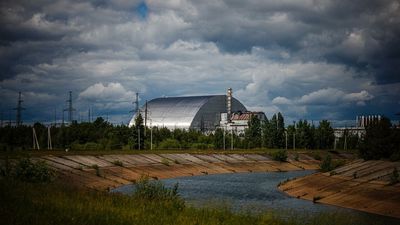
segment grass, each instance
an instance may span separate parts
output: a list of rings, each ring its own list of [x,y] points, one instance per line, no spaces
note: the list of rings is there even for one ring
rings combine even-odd
[[[138,195],[130,196],[84,189],[77,189],[64,184],[58,181],[48,184],[40,184],[24,183],[13,180],[5,180],[0,178],[0,198],[2,202],[0,206],[0,218],[2,218],[2,224],[28,224],[32,225],[63,224],[73,225],[78,224],[91,224],[100,225],[111,224],[115,225],[122,224],[139,224],[143,225],[162,224],[172,224],[176,225],[191,224],[234,224],[270,224],[281,225],[322,224],[364,224],[352,221],[351,215],[331,213],[318,214],[313,216],[300,214],[292,214],[281,211],[269,211],[261,213],[241,212],[233,212],[227,208],[210,207],[204,208],[195,208],[179,204],[178,208],[175,200],[169,198],[153,200],[147,197],[153,195]]]
[[[4,151],[0,151],[0,158],[4,158],[8,157],[12,158],[31,157],[35,157],[51,155],[56,156],[83,155],[94,155],[92,156],[101,155],[115,154],[122,155],[129,155],[150,153],[155,154],[181,153],[204,154],[232,154],[230,153],[239,154],[270,154],[280,149],[255,148],[257,149],[245,149],[223,150],[216,149],[214,150],[191,149],[175,150],[135,150],[71,150],[67,152],[62,149],[48,150],[24,150]],[[292,153],[311,154],[327,154],[328,150],[291,150],[287,150],[288,154]],[[338,151],[345,153],[358,154],[354,151]]]

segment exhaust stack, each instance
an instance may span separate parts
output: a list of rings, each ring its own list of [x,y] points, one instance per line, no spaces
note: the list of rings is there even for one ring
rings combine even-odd
[[[229,123],[231,119],[232,109],[232,88],[228,88],[227,95],[227,100],[226,98],[227,106],[227,119]]]

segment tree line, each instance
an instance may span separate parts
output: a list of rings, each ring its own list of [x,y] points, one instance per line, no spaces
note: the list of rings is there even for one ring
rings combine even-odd
[[[54,126],[50,127],[53,148],[77,150],[115,150],[120,149],[124,150],[147,149],[232,149],[252,149],[256,148],[293,149],[333,149],[335,145],[334,131],[329,121],[325,120],[319,121],[317,126],[304,119],[285,127],[285,122],[282,114],[278,113],[269,119],[262,120],[254,116],[248,121],[248,128],[242,133],[233,132],[219,128],[213,132],[205,133],[195,130],[184,130],[180,129],[170,130],[166,128],[152,127],[154,128],[145,127],[141,115],[136,118],[135,123],[131,128],[125,125],[114,125],[106,121],[101,116],[93,122],[83,122],[79,123],[75,121],[68,125]],[[398,154],[400,136],[399,129],[394,129],[387,118],[383,118],[379,123],[367,127],[365,136],[360,137],[345,131],[342,136],[336,142],[336,149],[359,149],[362,157],[369,159],[380,157],[389,157]],[[47,148],[48,134],[47,127],[39,122],[32,125],[10,126],[0,127],[0,150],[27,149],[32,149],[32,128],[34,128],[37,135],[39,146],[43,149]]]

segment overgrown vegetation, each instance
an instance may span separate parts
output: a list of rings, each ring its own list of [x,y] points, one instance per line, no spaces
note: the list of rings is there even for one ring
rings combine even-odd
[[[345,164],[345,161],[343,160],[337,160],[339,159],[333,160],[330,154],[327,154],[322,161],[320,165],[320,171],[323,172],[328,172],[333,170]],[[336,174],[337,173],[331,172],[330,174],[331,176]]]
[[[0,170],[0,175],[8,179],[17,179],[21,181],[29,182],[34,183],[47,183],[52,181],[55,179],[56,175],[55,171],[49,167],[45,162],[41,160],[34,163],[30,158],[22,158],[17,161],[16,165],[11,166],[7,157],[4,164]]]
[[[359,152],[361,157],[367,160],[374,159],[389,158],[394,161],[400,160],[400,129],[393,127],[389,119],[384,116],[380,121],[376,121],[367,126],[366,130],[366,134],[362,141],[360,145]]]
[[[90,225],[121,225],[130,224],[151,225],[155,224],[172,225],[188,225],[201,224],[212,225],[217,224],[222,225],[257,224],[270,225],[321,225],[366,224],[362,219],[348,213],[323,213],[312,215],[305,215],[301,213],[293,213],[282,210],[276,211],[266,211],[261,213],[239,212],[234,212],[227,208],[212,207],[202,208],[195,208],[181,204],[181,200],[176,201],[174,190],[156,191],[165,188],[155,184],[142,183],[144,188],[132,196],[87,190],[75,189],[66,185],[55,182],[48,184],[37,184],[25,183],[14,180],[0,180],[0,197],[1,201],[0,212],[1,224],[24,224],[37,225],[58,224],[79,225],[83,224]]]
[[[185,205],[183,199],[179,196],[178,191],[178,183],[175,184],[173,188],[167,188],[158,180],[150,180],[148,176],[142,176],[139,180],[135,185],[135,189],[133,197],[140,200],[144,200],[152,202],[170,202],[175,208],[179,209],[183,209]]]
[[[287,151],[285,150],[277,150],[272,152],[271,151],[271,155],[274,160],[282,162],[286,162],[287,160]]]
[[[399,175],[397,168],[395,167],[393,170],[393,171],[390,176],[390,185],[393,185],[400,182]]]

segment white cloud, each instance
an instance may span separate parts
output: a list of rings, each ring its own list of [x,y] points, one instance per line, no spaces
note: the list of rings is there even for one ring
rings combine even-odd
[[[278,96],[279,97],[275,97],[272,101],[273,104],[280,105],[288,105],[292,103],[291,100],[288,99],[284,97]]]
[[[79,95],[79,99],[82,100],[92,101],[99,102],[127,102],[132,101],[132,100],[134,96],[134,92],[130,91],[128,91],[119,83],[111,83],[104,85],[101,83],[97,83],[82,91]]]

